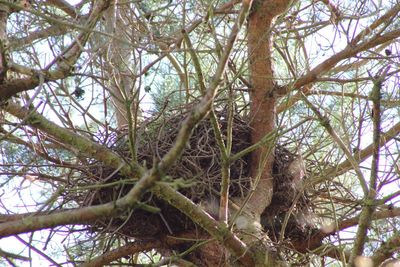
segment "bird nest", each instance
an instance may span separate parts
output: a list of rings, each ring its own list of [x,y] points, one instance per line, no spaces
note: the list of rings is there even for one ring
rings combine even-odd
[[[217,199],[220,190],[221,176],[221,160],[220,153],[210,120],[205,119],[196,127],[182,155],[166,175],[175,179],[181,179],[184,186],[178,190],[197,205],[206,202],[213,198]],[[285,237],[299,239],[309,235],[312,226],[302,220],[311,208],[309,198],[295,182],[289,167],[298,156],[281,145],[276,145],[273,152],[275,159],[273,167],[274,192],[271,204],[262,215],[261,224],[273,239],[277,239],[281,230],[285,215],[290,210],[292,214],[286,224],[286,230]],[[100,219],[90,226],[93,231],[113,232],[138,239],[146,239],[161,238],[166,235],[175,235],[196,229],[196,225],[181,212],[150,193],[146,193],[142,199],[142,203],[159,208],[160,212],[154,213],[140,207],[121,217]],[[141,123],[137,130],[137,159],[142,166],[149,168],[166,154],[173,144],[185,115],[177,115],[163,116],[151,118]],[[81,178],[89,185],[98,184],[118,184],[114,186],[104,186],[88,191],[81,199],[81,205],[86,206],[100,204],[114,201],[128,192],[133,187],[132,183],[119,183],[127,178],[117,172],[95,161],[89,171],[90,175]],[[251,185],[249,174],[251,165],[251,155],[247,154],[230,165],[230,197],[243,199],[249,192]],[[232,154],[238,153],[251,145],[251,129],[247,120],[238,115],[234,115],[232,129]],[[108,140],[109,147],[128,160],[130,159],[129,147],[126,135],[122,134]],[[224,138],[226,138],[227,120],[226,112],[216,112],[217,118]]]

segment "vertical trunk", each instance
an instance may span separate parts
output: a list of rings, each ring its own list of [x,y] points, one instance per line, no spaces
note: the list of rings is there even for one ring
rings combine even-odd
[[[274,92],[275,85],[271,55],[272,40],[271,35],[271,27],[275,18],[287,9],[292,0],[258,0],[253,3],[252,13],[249,15],[248,28],[248,41],[250,77],[252,86],[250,95],[251,103],[251,111],[252,143],[256,143],[264,136],[274,130],[275,126],[276,112],[276,96]],[[253,153],[251,175],[254,182],[259,178],[258,184],[250,200],[246,209],[250,211],[258,218],[269,204],[270,204],[273,192],[272,168],[273,162],[273,150],[269,147],[261,147]],[[201,255],[207,255],[207,260],[203,256],[200,266],[215,266],[216,263],[221,260],[221,255],[215,255],[209,252],[218,251],[218,245],[214,249],[204,248],[199,249],[210,253]],[[226,260],[221,266],[230,266]],[[270,264],[263,260],[262,266]]]
[[[6,78],[7,66],[6,58],[7,40],[7,21],[9,14],[10,10],[9,7],[3,4],[0,4],[0,83],[3,83]]]
[[[274,89],[275,85],[271,55],[272,40],[271,31],[271,26],[276,17],[287,9],[291,1],[289,0],[277,0],[273,1],[259,0],[253,3],[253,9],[249,17],[248,30],[248,46],[250,62],[250,78],[252,86],[250,95],[251,105],[251,110],[252,142],[255,143],[260,140],[263,136],[270,132],[275,128],[276,111],[276,97],[274,94]],[[252,178],[254,182],[259,179],[257,186],[249,202],[249,207],[258,217],[270,203],[273,191],[272,171],[273,159],[273,149],[264,146],[255,151],[252,156],[253,165],[251,171]]]
[[[251,103],[251,109],[252,143],[256,143],[264,136],[274,130],[275,126],[276,112],[276,96],[274,92],[275,85],[271,55],[272,40],[271,35],[271,27],[275,18],[286,10],[291,2],[291,0],[258,0],[253,3],[252,11],[249,17],[248,26],[248,46],[250,63],[250,78],[252,86],[250,95]],[[253,163],[251,173],[254,183],[259,178],[258,184],[250,200],[246,209],[251,211],[258,218],[269,204],[270,204],[273,192],[272,167],[274,158],[270,147],[261,147],[253,153],[252,158]],[[210,255],[213,253],[207,253],[208,259],[203,258],[201,266],[214,266],[221,259],[221,255]],[[215,246],[215,249],[203,248],[200,251],[218,251]],[[262,266],[270,264],[264,260]],[[229,262],[225,262],[222,266],[228,266]]]
[[[123,12],[129,12],[128,7],[124,10],[119,4],[119,0],[115,0],[113,4],[106,13],[106,29],[107,33],[111,34],[116,38],[111,40],[104,57],[104,61],[106,65],[106,75],[113,105],[115,109],[118,128],[126,128],[129,123],[129,120],[134,120],[134,116],[136,108],[134,97],[134,81],[132,77],[133,76],[129,69],[129,64],[131,64],[132,54],[132,48],[128,44],[128,39],[125,32],[126,26],[122,20]],[[120,3],[124,5],[128,5],[128,3]]]

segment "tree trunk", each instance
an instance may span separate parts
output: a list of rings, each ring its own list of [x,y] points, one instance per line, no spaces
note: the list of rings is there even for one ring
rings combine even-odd
[[[272,60],[271,55],[272,49],[272,26],[275,18],[286,10],[291,2],[291,0],[282,1],[278,0],[272,1],[258,0],[253,3],[253,7],[248,19],[248,47],[249,57],[250,79],[252,86],[250,91],[251,111],[252,143],[256,143],[266,135],[275,129],[276,111],[276,105],[277,97],[274,91],[276,84],[274,80]],[[259,217],[266,207],[270,204],[273,192],[272,167],[274,158],[273,153],[273,147],[264,146],[256,150],[252,155],[252,160],[251,175],[254,185],[259,180],[246,209],[255,215],[255,219],[259,219]],[[221,261],[221,255],[217,253],[209,253],[210,249],[208,246],[201,248],[201,251],[208,251],[208,254],[200,254],[207,255],[208,259],[202,258],[203,262],[198,266],[217,266],[212,264]],[[218,250],[215,246],[212,251],[224,251],[222,248]],[[229,265],[228,260],[222,266]],[[265,266],[269,266],[268,262],[260,261],[265,263]],[[256,258],[254,262],[260,262]],[[252,244],[248,244],[250,248]]]
[[[276,17],[287,9],[292,0],[282,0],[268,1],[258,0],[253,3],[253,7],[249,16],[248,29],[248,47],[249,57],[250,79],[252,86],[250,91],[251,111],[252,143],[258,142],[261,138],[275,129],[276,111],[276,103],[277,97],[274,93],[274,89],[276,85],[274,78],[271,53],[272,43],[272,25]],[[266,146],[261,147],[252,154],[252,160],[251,175],[253,183],[257,185],[253,194],[250,200],[248,209],[253,211],[257,217],[263,212],[266,207],[270,204],[273,192],[272,168],[273,162],[273,148]]]
[[[104,57],[107,73],[109,90],[115,111],[118,129],[127,128],[128,124],[135,121],[135,114],[137,106],[136,100],[136,96],[134,88],[134,79],[129,67],[132,63],[132,50],[129,44],[129,40],[126,36],[125,32],[126,28],[122,19],[124,12],[129,12],[130,9],[123,10],[123,8],[119,5],[127,5],[127,3],[121,3],[117,0],[115,0],[112,6],[107,11],[106,16],[106,31],[114,37],[110,42]]]
[[[6,78],[7,66],[6,58],[7,42],[7,20],[9,15],[10,9],[7,5],[1,4],[0,5],[0,83],[3,83]]]

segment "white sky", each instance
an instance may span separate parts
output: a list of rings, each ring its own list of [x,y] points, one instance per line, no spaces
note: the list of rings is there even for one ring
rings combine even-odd
[[[34,211],[37,207],[37,202],[44,202],[47,196],[41,193],[47,190],[40,182],[35,182],[31,183],[26,179],[23,183],[21,179],[14,178],[12,182],[8,184],[9,188],[2,188],[4,194],[2,197],[2,202],[14,207],[12,211],[19,212],[23,212]],[[0,248],[3,250],[27,256],[28,252],[20,242],[13,237],[8,238],[4,238],[0,240]],[[326,41],[319,38],[314,40],[310,40],[307,44],[311,50],[318,50],[318,43],[328,42],[332,35],[332,28],[327,27],[319,33],[327,37]],[[32,252],[32,262],[28,263],[17,262],[22,266],[48,266],[48,261],[42,258],[39,254]],[[64,251],[63,244],[64,236],[58,234],[52,239],[51,245],[55,251]],[[347,45],[347,41],[344,36],[336,35],[335,48],[336,52],[342,49]],[[143,94],[142,108],[147,109],[151,106],[151,100],[148,94]],[[47,237],[49,232],[45,230],[34,233],[34,238],[42,241]],[[323,57],[315,55],[310,55],[314,60],[313,65],[315,66],[331,55],[328,53]],[[102,118],[103,114],[100,109],[92,109],[91,112],[96,118]],[[371,140],[370,132],[363,135],[364,145],[370,144]],[[10,188],[21,187],[20,196],[12,195]],[[84,100],[80,103],[83,105],[88,105],[91,97],[90,93],[86,93]],[[66,261],[66,255],[59,255],[51,258],[58,260],[60,263]],[[386,188],[387,192],[393,192],[399,190],[399,186],[396,188],[391,185]],[[51,114],[49,117],[54,122],[61,124],[58,118]],[[47,61],[52,57],[46,54],[46,49],[43,50],[44,59]],[[76,124],[84,123],[81,118],[76,117]],[[362,165],[368,167],[370,166],[370,160],[366,160]],[[75,5],[81,1],[68,1],[70,4]],[[27,242],[30,238],[26,235],[21,235]],[[346,237],[351,237],[344,232],[340,234]],[[368,177],[369,172],[365,170],[365,176]],[[50,246],[46,252],[53,250]],[[143,87],[147,84],[145,80]],[[147,78],[150,81],[152,77]],[[63,265],[67,267],[72,265]],[[38,246],[39,250],[42,247]]]

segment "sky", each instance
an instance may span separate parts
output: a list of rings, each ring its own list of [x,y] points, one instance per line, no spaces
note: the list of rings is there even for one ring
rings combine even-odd
[[[45,202],[47,198],[46,192],[49,190],[40,181],[33,181],[21,177],[20,179],[14,178],[12,182],[8,184],[8,188],[2,187],[2,202],[18,208],[12,210],[20,212],[35,211],[38,202]],[[320,32],[321,36],[326,36],[327,40],[319,39],[310,40],[307,44],[313,50],[318,50],[318,43],[327,42],[328,45],[331,42],[330,37],[336,38],[335,45],[335,50],[338,51],[345,47],[347,43],[343,36],[338,35],[334,36],[331,35],[332,29],[328,27],[324,30]],[[24,255],[29,255],[28,249],[18,240],[13,237],[0,239],[0,248],[3,250]],[[64,235],[56,234],[53,239],[50,245],[44,252],[47,253],[53,251],[66,251],[62,246],[68,242]],[[33,252],[32,255],[32,262],[28,263],[21,263],[21,266],[48,266],[48,261],[38,254]],[[45,230],[34,233],[33,238],[38,240],[39,243],[38,248],[44,250],[44,244],[50,232]],[[150,109],[152,105],[152,101],[149,95],[142,90],[142,106],[145,110]],[[331,54],[327,53],[325,56],[309,55],[314,58],[313,62],[314,66],[321,62]],[[97,118],[101,118],[103,115],[102,109],[98,107],[91,110],[91,113]],[[91,95],[87,93],[84,97],[81,103],[84,106],[88,106],[91,99]],[[61,124],[60,119],[49,111],[47,115],[54,122]],[[367,131],[363,137],[365,144],[369,144],[371,139],[370,131]],[[60,263],[66,261],[66,255],[58,255],[55,257]],[[22,189],[19,195],[8,189],[18,187]],[[145,87],[154,77],[146,77],[144,84]],[[31,237],[27,235],[20,235],[24,240],[28,241]],[[43,56],[43,62],[51,60],[50,56]],[[370,167],[370,159],[363,163],[366,167]],[[388,190],[395,191],[399,189],[388,186]],[[42,47],[44,55],[47,51],[47,47]],[[75,4],[80,1],[67,1],[71,4]],[[76,124],[80,124],[79,117],[74,117],[77,118]],[[368,178],[368,172],[366,169],[365,174]],[[344,231],[341,235],[348,235]]]

